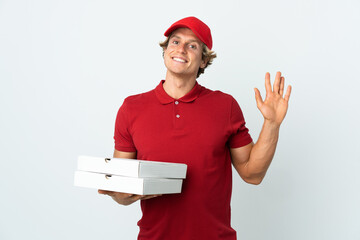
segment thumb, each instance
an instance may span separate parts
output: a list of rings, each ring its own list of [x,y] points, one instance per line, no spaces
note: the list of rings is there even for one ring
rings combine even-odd
[[[260,107],[262,107],[260,106],[264,103],[263,102],[260,92],[257,88],[254,88],[255,93],[255,97],[258,109]]]
[[[98,190],[99,195],[100,194],[109,195],[109,196],[114,192],[105,190],[99,189]]]

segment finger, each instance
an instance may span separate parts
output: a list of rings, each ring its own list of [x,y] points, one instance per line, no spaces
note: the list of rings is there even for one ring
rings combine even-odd
[[[128,194],[128,196],[126,197],[131,198],[141,198],[146,196],[144,195],[132,194]]]
[[[283,96],[284,89],[284,85],[285,79],[286,78],[282,77],[280,79],[280,91],[279,92],[280,96]]]
[[[144,195],[134,195],[128,198],[130,199],[130,200],[134,202],[135,202],[145,197]]]
[[[272,90],[271,89],[270,77],[270,73],[268,71],[265,76],[265,82],[266,96],[268,96],[268,92],[269,94]]]
[[[101,194],[107,195],[114,194],[112,193],[114,192],[105,190],[99,189],[98,188],[98,193]]]
[[[281,72],[279,70],[276,74],[274,83],[273,88],[273,89],[275,93],[279,93],[280,83],[281,76]]]
[[[158,197],[163,195],[161,194],[157,194],[155,195],[149,195],[145,196],[140,200],[144,200],[153,198]]]
[[[263,101],[263,100],[261,96],[260,91],[256,88],[254,88],[255,93],[255,97],[258,109],[261,105],[262,107]]]
[[[290,97],[292,88],[290,84],[287,88],[287,91],[286,91],[284,99],[288,102]]]
[[[117,195],[117,197],[113,197],[114,200],[120,204],[127,206],[128,205],[132,204],[137,201],[143,197],[143,195],[130,194],[126,193],[121,193],[121,197],[120,195]]]

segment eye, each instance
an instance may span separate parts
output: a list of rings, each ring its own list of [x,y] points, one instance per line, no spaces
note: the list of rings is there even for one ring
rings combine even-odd
[[[190,44],[189,47],[193,49],[197,49],[197,46],[193,44]]]
[[[179,43],[178,41],[174,40],[171,42],[176,45]]]

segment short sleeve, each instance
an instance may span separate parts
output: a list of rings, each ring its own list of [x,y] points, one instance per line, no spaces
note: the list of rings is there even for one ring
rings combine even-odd
[[[245,120],[242,112],[240,108],[240,107],[235,99],[233,99],[231,109],[230,124],[232,133],[228,141],[230,148],[236,148],[244,146],[252,142],[252,139],[249,133],[249,131],[245,125]]]
[[[136,152],[136,149],[130,132],[131,126],[129,119],[130,111],[129,113],[128,108],[125,100],[123,104],[119,109],[117,115],[115,125],[114,137],[115,145],[115,149],[119,151],[130,152]]]

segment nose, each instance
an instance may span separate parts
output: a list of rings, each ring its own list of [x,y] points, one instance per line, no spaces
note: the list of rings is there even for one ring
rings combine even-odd
[[[181,53],[186,53],[186,44],[182,43],[181,43],[177,45],[177,51]]]

